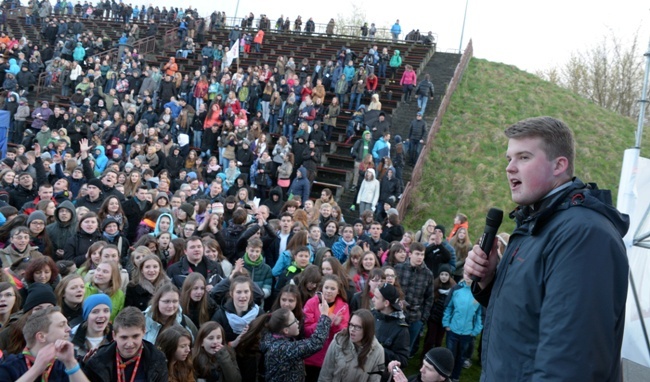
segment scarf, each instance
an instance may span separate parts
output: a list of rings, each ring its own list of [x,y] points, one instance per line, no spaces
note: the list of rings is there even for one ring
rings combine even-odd
[[[155,293],[156,289],[156,288],[150,281],[143,277],[141,277],[141,279],[139,281],[139,285],[145,290],[152,295]]]
[[[118,235],[119,237],[119,231],[114,234],[112,234],[112,235],[105,232],[102,232],[103,237],[104,237],[110,241],[108,242],[112,242]]]
[[[31,353],[31,352],[28,347],[25,347],[22,353],[24,356],[28,371],[34,363],[35,362],[35,358]],[[43,382],[47,382],[49,379],[50,374],[52,369],[54,365],[54,362],[51,362],[46,369],[42,375],[41,380]]]
[[[320,248],[325,246],[324,242],[321,240],[315,241],[309,237],[308,238],[308,244],[309,246],[310,244],[314,251],[315,251]]]
[[[262,255],[255,261],[250,260],[248,253],[245,253],[244,258],[245,264],[253,267],[257,267],[263,263],[264,259]]]
[[[108,214],[106,217],[111,217],[117,221],[119,226],[122,227],[123,225],[123,215],[118,213],[119,214],[113,215]]]
[[[240,317],[235,313],[233,313],[226,311],[226,316],[231,327],[234,333],[238,334],[242,333],[243,329],[253,321],[257,316],[259,312],[259,308],[257,305],[253,305],[253,306],[245,315]]]

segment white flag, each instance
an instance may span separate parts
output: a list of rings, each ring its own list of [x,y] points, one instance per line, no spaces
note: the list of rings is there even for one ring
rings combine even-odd
[[[239,58],[239,40],[236,40],[230,50],[227,52],[225,58],[227,68],[228,66],[229,68],[233,61],[234,60],[238,58]]]

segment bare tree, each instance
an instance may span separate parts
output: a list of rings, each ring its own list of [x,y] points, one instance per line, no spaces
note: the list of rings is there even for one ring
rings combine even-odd
[[[604,37],[600,43],[584,51],[574,52],[566,63],[559,68],[555,67],[543,72],[538,72],[537,76],[566,88],[582,96],[603,107],[629,117],[634,117],[638,115],[637,100],[642,89],[644,57],[639,52],[639,47],[637,43],[638,34],[635,35],[630,45],[626,47],[620,38],[612,33],[608,36]]]
[[[336,25],[335,33],[342,35],[361,37],[361,28],[366,21],[369,27],[372,22],[368,20],[365,11],[357,5],[353,3],[351,12],[347,12],[344,14],[338,13],[335,19]],[[392,37],[389,32],[389,27],[376,25],[377,31],[375,37],[381,39],[387,39]]]

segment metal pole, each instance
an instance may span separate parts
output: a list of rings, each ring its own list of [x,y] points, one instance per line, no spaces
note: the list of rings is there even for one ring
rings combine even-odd
[[[237,0],[236,8],[235,11],[233,20],[233,27],[237,25],[237,15],[240,2],[240,0]]]
[[[459,53],[463,54],[462,53],[462,48],[464,33],[465,25],[466,21],[466,17],[467,13],[468,5],[469,0],[466,0],[466,3],[464,13],[463,23],[462,27],[460,40],[459,47]]]
[[[649,41],[648,49],[644,55],[646,59],[646,64],[643,84],[641,98],[639,102],[640,103],[640,107],[636,137],[635,147],[640,148],[641,143],[644,124],[645,114],[645,110],[648,103],[647,94],[647,88],[650,71],[650,43]]]

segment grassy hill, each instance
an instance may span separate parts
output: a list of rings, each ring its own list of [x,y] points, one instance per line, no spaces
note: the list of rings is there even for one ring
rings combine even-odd
[[[504,128],[517,121],[529,117],[547,115],[562,119],[574,131],[577,147],[576,175],[584,181],[597,182],[599,187],[613,190],[615,203],[624,149],[633,146],[637,122],[601,108],[570,92],[511,66],[473,58],[445,116],[433,148],[428,157],[422,182],[415,192],[403,225],[413,232],[420,228],[426,219],[433,218],[450,229],[456,212],[466,213],[470,220],[470,238],[475,241],[482,232],[486,212],[492,206],[500,208],[507,213],[516,207],[511,200],[505,173],[507,140],[503,134]],[[501,230],[510,232],[515,224],[505,217]],[[648,133],[646,128],[644,142],[648,142]],[[645,157],[649,154],[647,149],[641,151]]]

